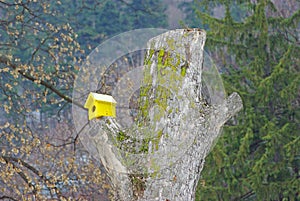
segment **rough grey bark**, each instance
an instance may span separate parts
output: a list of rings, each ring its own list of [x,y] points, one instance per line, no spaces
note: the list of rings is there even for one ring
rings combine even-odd
[[[153,56],[150,65],[150,72],[152,79],[152,90],[146,97],[162,98],[159,96],[155,96],[155,89],[167,78],[169,83],[167,86],[173,90],[180,99],[176,101],[168,101],[168,114],[158,119],[150,118],[156,120],[153,122],[157,126],[163,122],[168,122],[163,128],[172,139],[184,134],[188,135],[185,139],[185,143],[175,143],[173,146],[188,146],[180,149],[185,149],[185,153],[180,153],[178,160],[168,167],[162,168],[156,175],[147,179],[143,198],[139,199],[147,201],[152,200],[174,200],[179,201],[194,200],[195,191],[206,156],[218,135],[221,127],[229,118],[241,109],[242,103],[238,94],[234,93],[220,105],[208,105],[206,101],[202,97],[202,85],[201,79],[205,37],[205,32],[197,29],[191,30],[176,30],[168,32],[152,39],[148,44],[149,48],[158,51],[163,48],[166,52],[170,52],[169,56],[173,57],[180,54],[181,62],[176,67],[176,71],[180,72],[183,67],[188,64],[185,75],[181,77],[173,77],[176,81],[166,75],[159,77],[158,57]],[[159,149],[163,149],[168,150],[168,146],[172,146],[169,142],[164,143],[168,139],[160,138]],[[161,160],[168,160],[167,154]],[[164,72],[173,74],[171,70]],[[172,88],[175,85],[178,89]],[[155,114],[149,114],[150,116]],[[178,109],[178,111],[173,110]]]
[[[204,31],[199,29],[180,29],[166,32],[148,41],[148,51],[146,55],[143,80],[143,88],[140,93],[141,97],[139,108],[138,122],[135,127],[125,130],[121,127],[115,119],[108,117],[92,120],[90,128],[95,129],[86,132],[96,133],[101,131],[101,135],[96,135],[88,139],[91,146],[95,148],[111,179],[115,192],[115,200],[130,201],[136,200],[141,201],[190,201],[194,200],[196,188],[205,159],[218,135],[223,124],[231,117],[242,108],[242,101],[237,93],[232,94],[222,102],[211,104],[204,98],[210,96],[209,91],[203,91],[203,58],[206,35]],[[128,136],[125,141],[119,138],[122,134]]]

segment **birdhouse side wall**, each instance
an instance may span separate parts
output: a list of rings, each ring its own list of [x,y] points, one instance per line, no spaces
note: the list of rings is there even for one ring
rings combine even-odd
[[[90,108],[91,106],[92,104],[93,106],[94,99],[92,95],[89,95],[85,103],[84,108]]]

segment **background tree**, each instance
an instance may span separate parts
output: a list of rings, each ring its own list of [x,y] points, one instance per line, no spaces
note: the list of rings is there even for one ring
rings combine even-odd
[[[130,1],[116,0],[112,1],[106,0],[100,0],[96,1],[92,0],[88,1],[77,1],[67,0],[65,1],[61,1],[60,4],[53,4],[53,6],[57,12],[63,13],[65,21],[69,22],[74,31],[78,36],[77,40],[83,49],[88,53],[95,48],[102,42],[107,39],[122,32],[141,28],[157,27],[167,28],[167,22],[164,5],[161,0],[150,0],[141,2],[139,1]]]
[[[299,2],[293,1],[286,2],[272,1],[264,0],[260,1],[203,1],[187,5],[195,7],[190,14],[194,15],[193,21],[205,24],[209,28],[207,44],[208,50],[215,58],[221,68],[226,86],[227,92],[238,91],[242,97],[244,104],[243,113],[224,128],[224,133],[207,159],[202,176],[202,182],[199,186],[197,200],[300,200],[300,172],[300,140],[299,136],[300,124],[300,77],[299,58],[300,52],[299,23],[300,17]],[[224,11],[224,17],[218,19],[212,16],[212,9],[223,5]],[[242,19],[240,14],[243,10]]]
[[[164,5],[162,0],[146,0],[141,3],[141,1],[137,0],[133,0],[127,7],[125,11],[125,12],[130,20],[132,29],[147,28],[166,28],[167,26],[167,17],[165,13],[166,9],[166,6]]]
[[[79,62],[75,56],[81,52],[80,46],[76,40],[76,35],[70,25],[65,21],[60,13],[47,1],[0,1],[0,9],[1,19],[0,24],[1,30],[0,69],[1,73],[0,80],[1,117],[0,136],[1,152],[0,156],[1,166],[0,181],[1,185],[0,196],[1,200],[45,200],[51,198],[66,200],[70,197],[76,199],[96,196],[100,198],[105,190],[105,180],[100,169],[95,170],[99,164],[87,156],[84,164],[80,159],[85,155],[80,151],[81,147],[77,140],[70,123],[70,119],[65,118],[61,125],[49,118],[44,117],[56,114],[58,118],[64,111],[68,111],[67,102],[72,102],[70,95],[72,91],[72,85]],[[50,120],[56,124],[48,124]]]
[[[130,4],[122,1],[52,1],[48,0],[34,1],[26,0],[20,1],[8,0],[0,1],[0,99],[1,103],[0,112],[0,199],[5,200],[37,200],[56,199],[60,200],[77,199],[90,200],[88,199],[106,200],[105,195],[109,186],[99,163],[86,153],[78,140],[79,133],[75,133],[72,123],[70,106],[73,83],[82,60],[88,54],[91,49],[110,36],[132,28],[131,18],[125,18],[121,16]]]

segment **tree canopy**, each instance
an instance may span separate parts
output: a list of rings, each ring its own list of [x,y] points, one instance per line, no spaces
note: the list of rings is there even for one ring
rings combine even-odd
[[[186,5],[189,11],[187,20],[187,24],[202,24],[208,28],[207,50],[215,59],[220,67],[227,92],[237,91],[243,99],[244,109],[238,117],[224,127],[223,135],[219,140],[207,159],[205,168],[202,174],[202,181],[199,185],[197,196],[197,200],[300,200],[300,177],[300,139],[299,135],[300,125],[300,76],[299,59],[300,51],[299,24],[300,16],[299,3],[293,0],[286,4],[278,1],[208,1],[194,2]],[[223,17],[214,18],[213,11],[216,7],[223,10]]]

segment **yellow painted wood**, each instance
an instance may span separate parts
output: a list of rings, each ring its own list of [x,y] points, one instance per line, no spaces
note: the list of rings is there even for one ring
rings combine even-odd
[[[116,103],[117,103],[113,97],[109,95],[94,93],[95,92],[91,92],[88,97],[85,103],[84,108],[88,109],[88,114],[89,120],[100,117],[105,116],[117,117],[116,116]]]

